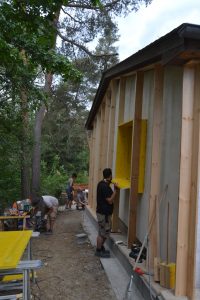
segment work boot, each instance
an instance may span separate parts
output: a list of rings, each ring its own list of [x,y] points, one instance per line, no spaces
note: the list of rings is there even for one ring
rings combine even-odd
[[[110,251],[105,249],[104,245],[103,247],[102,245],[101,250],[104,254],[105,253],[110,254]]]
[[[96,249],[95,254],[95,256],[102,258],[110,258],[110,254],[108,253],[106,253],[101,250]]]

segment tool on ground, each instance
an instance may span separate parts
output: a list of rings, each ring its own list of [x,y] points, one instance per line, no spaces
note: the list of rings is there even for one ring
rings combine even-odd
[[[144,238],[142,245],[140,249],[140,251],[136,260],[133,270],[135,271],[135,269],[136,269],[140,259],[141,255],[146,243],[147,243],[148,238],[152,228],[153,224],[155,220],[156,215],[156,211],[154,211],[153,216],[152,214],[151,220],[149,224],[149,227]],[[163,193],[161,198],[159,202],[159,208],[161,204],[165,198],[168,188],[168,185],[166,185]]]
[[[123,300],[131,300],[132,299],[133,291],[133,276],[132,274],[129,282],[125,293],[125,298],[124,296]]]

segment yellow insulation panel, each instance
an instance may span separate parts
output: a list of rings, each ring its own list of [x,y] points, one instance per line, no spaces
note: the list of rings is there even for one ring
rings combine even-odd
[[[112,181],[118,183],[120,188],[125,189],[130,188],[131,182],[130,183],[131,169],[132,147],[133,125],[133,121],[122,124],[118,127],[117,149],[116,156],[116,172],[115,177]],[[147,120],[142,120],[141,129],[141,142],[140,146],[139,169],[138,193],[143,193],[144,189],[145,162],[146,152],[146,142],[147,124]]]
[[[16,268],[17,265],[22,256],[27,245],[30,239],[32,234],[32,230],[29,230],[25,231],[4,231],[0,232],[0,269],[9,269]]]

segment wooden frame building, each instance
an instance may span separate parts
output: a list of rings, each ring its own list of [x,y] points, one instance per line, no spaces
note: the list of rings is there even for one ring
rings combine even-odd
[[[102,177],[102,172],[105,167],[112,168],[114,176],[121,186],[119,198],[115,202],[115,208],[113,216],[113,231],[121,230],[127,234],[128,248],[136,240],[143,241],[153,219],[152,226],[149,235],[149,253],[150,265],[153,269],[155,257],[164,262],[176,264],[176,278],[174,290],[175,296],[186,296],[190,299],[195,299],[194,291],[200,287],[200,243],[197,238],[200,228],[200,222],[198,217],[199,195],[199,182],[200,158],[199,154],[200,116],[200,25],[183,24],[177,28],[128,58],[106,71],[103,75],[87,120],[86,126],[88,133],[90,152],[89,187],[89,206],[95,213],[96,201],[96,187],[98,182]]]

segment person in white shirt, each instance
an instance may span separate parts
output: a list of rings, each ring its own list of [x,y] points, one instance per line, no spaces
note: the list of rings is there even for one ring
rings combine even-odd
[[[41,214],[44,219],[46,214],[47,217],[49,222],[48,221],[47,228],[47,232],[48,234],[52,234],[55,221],[58,209],[59,203],[57,198],[49,195],[45,195],[45,196],[34,197],[31,201],[32,206],[35,208],[35,213],[36,213],[41,210]]]

